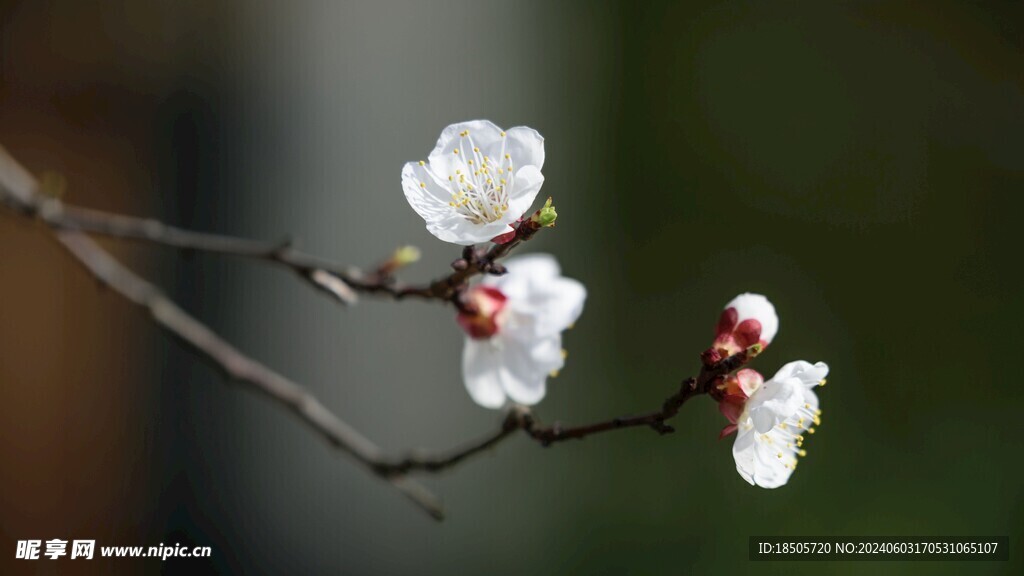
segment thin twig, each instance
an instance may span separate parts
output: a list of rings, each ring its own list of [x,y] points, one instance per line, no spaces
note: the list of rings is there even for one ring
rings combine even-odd
[[[93,240],[78,231],[57,228],[53,234],[63,247],[97,279],[132,303],[146,309],[156,323],[184,342],[195,351],[212,362],[234,380],[246,383],[297,414],[300,419],[337,448],[349,454],[372,471],[385,478],[410,499],[436,519],[443,519],[443,507],[439,500],[420,484],[401,475],[379,473],[377,464],[382,458],[379,449],[365,437],[332,413],[316,398],[301,386],[245,355],[179,307],[150,283],[123,266]],[[22,208],[33,203],[39,184],[0,147],[0,197],[8,203]]]
[[[67,204],[55,198],[35,194],[7,203],[24,214],[35,217],[55,229],[74,230],[121,239],[151,243],[179,249],[214,253],[264,261],[288,268],[316,288],[342,303],[353,304],[357,299],[356,292],[386,296],[398,300],[410,297],[454,302],[458,290],[473,276],[486,273],[500,274],[502,270],[496,261],[510,252],[513,248],[534,235],[541,228],[528,217],[519,225],[515,237],[505,244],[496,244],[488,251],[478,253],[470,249],[454,272],[426,285],[405,285],[397,282],[391,274],[378,272],[369,273],[297,250],[289,241],[276,243],[193,231],[168,225],[157,220],[110,213]],[[8,164],[16,164],[7,156]]]
[[[375,465],[378,472],[384,475],[393,475],[404,474],[413,470],[420,470],[430,472],[436,472],[451,467],[472,456],[485,451],[493,447],[522,428],[524,420],[529,417],[529,410],[520,406],[513,406],[508,412],[497,430],[486,436],[446,454],[430,456],[418,455],[412,455],[400,460],[392,462],[382,460]]]
[[[513,405],[497,430],[479,440],[445,454],[433,456],[413,455],[397,461],[377,463],[377,470],[384,474],[405,474],[412,471],[436,472],[455,465],[467,458],[491,448],[520,430],[544,446],[571,439],[581,439],[594,434],[633,427],[650,427],[660,434],[672,433],[674,429],[665,422],[676,416],[684,403],[694,396],[709,393],[722,378],[752,360],[760,351],[760,346],[755,346],[723,359],[705,363],[698,376],[688,378],[682,382],[680,389],[665,400],[660,409],[640,416],[620,417],[576,427],[542,426],[527,408]]]
[[[525,432],[544,446],[571,439],[581,439],[591,435],[612,430],[641,426],[650,427],[661,435],[675,431],[666,421],[676,416],[684,403],[694,396],[709,393],[714,385],[731,372],[743,366],[757,355],[761,349],[758,344],[736,354],[712,363],[705,363],[697,377],[686,378],[681,384],[679,390],[664,401],[660,409],[643,415],[608,420],[587,425],[566,428],[558,425],[542,427],[531,420],[524,427]]]

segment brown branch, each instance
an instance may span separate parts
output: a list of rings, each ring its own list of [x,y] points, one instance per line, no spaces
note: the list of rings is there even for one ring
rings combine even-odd
[[[485,451],[493,447],[517,431],[523,428],[523,424],[529,417],[529,410],[521,406],[513,406],[508,412],[497,431],[446,454],[432,456],[412,455],[395,462],[381,461],[376,464],[376,469],[380,474],[389,476],[403,474],[416,470],[435,472],[454,466],[469,457]]]
[[[705,363],[697,377],[689,377],[682,382],[679,390],[664,401],[660,409],[643,415],[613,419],[582,426],[566,428],[556,425],[543,427],[530,420],[523,428],[527,434],[545,446],[571,439],[581,439],[591,435],[612,430],[641,426],[650,427],[661,435],[675,431],[666,421],[676,416],[684,403],[694,396],[709,393],[715,384],[728,374],[744,365],[762,351],[760,345],[754,345],[746,350],[712,363]]]
[[[384,475],[403,474],[417,470],[428,472],[436,472],[455,465],[467,458],[493,447],[520,429],[545,447],[557,442],[573,439],[582,439],[588,436],[604,432],[634,427],[649,427],[661,434],[671,433],[675,430],[665,422],[676,416],[683,405],[692,397],[708,393],[727,375],[746,364],[760,353],[761,347],[756,345],[726,358],[712,361],[705,358],[704,365],[697,377],[690,377],[683,381],[679,390],[664,401],[660,409],[643,415],[627,417],[619,417],[586,425],[565,428],[557,424],[543,427],[526,407],[513,406],[507,414],[500,427],[494,432],[474,442],[445,454],[434,456],[413,455],[397,461],[377,463],[376,469]]]
[[[131,302],[147,310],[154,321],[211,362],[232,379],[249,384],[298,415],[301,420],[331,443],[389,482],[435,518],[443,518],[442,505],[428,490],[406,476],[413,471],[439,472],[497,445],[520,429],[543,446],[623,428],[650,427],[661,435],[675,431],[666,422],[677,415],[683,404],[696,395],[710,393],[722,378],[751,360],[761,351],[758,345],[723,359],[710,350],[702,356],[703,368],[697,377],[687,378],[658,410],[637,416],[621,417],[576,427],[542,426],[527,408],[514,405],[495,432],[451,452],[434,456],[413,455],[396,461],[386,460],[374,444],[334,415],[304,388],[237,350],[166,297],[157,288],[119,263],[83,232],[174,247],[269,261],[289,268],[344,303],[354,301],[354,292],[382,294],[398,300],[409,296],[446,301],[460,307],[460,293],[472,277],[482,274],[502,274],[506,271],[498,261],[523,242],[533,237],[542,227],[535,218],[522,219],[510,241],[487,248],[465,247],[462,257],[452,263],[453,272],[425,286],[403,286],[391,276],[395,267],[386,263],[369,275],[295,250],[289,246],[179,229],[155,221],[70,206],[38,193],[38,182],[0,147],[0,200],[24,215],[40,219],[85,270]]]
[[[288,241],[276,243],[193,231],[167,225],[157,220],[110,213],[66,204],[58,199],[39,194],[16,198],[6,195],[1,199],[24,215],[37,218],[52,228],[62,230],[73,230],[115,238],[150,243],[179,249],[214,253],[269,262],[289,269],[317,289],[346,305],[357,302],[357,292],[385,296],[398,300],[410,297],[455,302],[458,292],[471,277],[485,273],[500,274],[504,270],[495,262],[509,253],[513,248],[534,235],[541,227],[528,218],[519,225],[513,241],[503,244],[496,244],[489,250],[466,249],[463,258],[453,263],[454,272],[427,285],[403,285],[394,279],[391,268],[383,266],[369,273],[297,250]],[[6,153],[5,166],[18,165]]]
[[[90,238],[75,230],[50,228],[57,240],[94,277],[132,303],[146,310],[155,322],[223,371],[230,378],[248,384],[290,410],[333,446],[349,454],[372,471],[383,477],[415,503],[437,519],[443,518],[443,507],[436,497],[420,484],[399,474],[382,474],[377,467],[382,458],[379,449],[370,441],[331,412],[316,398],[301,386],[245,355],[179,307],[151,284],[122,265]],[[38,182],[0,147],[0,198],[22,211],[31,211],[30,206],[38,204]]]
[[[492,245],[490,249],[467,246],[463,251],[462,257],[452,263],[453,273],[431,283],[424,294],[416,294],[448,301],[454,301],[460,287],[464,286],[468,280],[477,275],[484,274],[502,275],[507,270],[496,261],[506,256],[516,247],[532,238],[542,227],[533,218],[527,217],[516,226],[514,236],[508,242]]]

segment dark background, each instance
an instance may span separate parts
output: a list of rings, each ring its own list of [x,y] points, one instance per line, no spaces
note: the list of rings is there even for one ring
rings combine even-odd
[[[559,207],[559,226],[526,247],[551,252],[591,291],[585,314],[566,340],[570,361],[536,412],[547,421],[581,422],[653,409],[698,363],[722,304],[742,290],[769,294],[781,317],[780,334],[755,366],[768,375],[790,359],[825,360],[833,370],[821,395],[824,419],[797,474],[777,491],[750,487],[736,474],[728,440],[715,440],[724,420],[707,398],[685,406],[668,438],[637,429],[544,450],[520,437],[427,483],[445,498],[450,518],[437,525],[380,482],[330,449],[288,414],[256,394],[231,386],[114,295],[100,289],[36,228],[5,214],[0,221],[0,561],[4,573],[653,574],[812,573],[1021,573],[1022,559],[1021,287],[1018,225],[1024,179],[1024,8],[1020,3],[608,2],[111,2],[3,1],[0,16],[0,143],[31,169],[65,174],[70,202],[164,219],[190,228],[271,239],[294,235],[310,251],[354,264],[369,265],[402,243],[418,244],[425,258],[405,275],[419,281],[441,274],[459,249],[431,238],[401,195],[401,164],[426,156],[444,125],[473,117],[537,128],[546,138],[545,187]],[[395,454],[413,446],[442,449],[493,428],[500,416],[473,405],[460,382],[461,335],[447,309],[432,304],[373,302],[343,310],[276,269],[214,257],[106,242],[121,259],[167,288],[178,301],[244,350],[309,387],[341,416]],[[792,564],[747,562],[750,535],[1010,535],[1010,563]],[[213,545],[212,560],[14,561],[15,540],[95,538],[99,545]]]

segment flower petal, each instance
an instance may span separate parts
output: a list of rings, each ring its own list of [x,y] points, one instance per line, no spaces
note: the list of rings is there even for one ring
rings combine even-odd
[[[463,376],[467,390],[474,401],[485,408],[496,409],[505,405],[506,397],[502,383],[501,368],[504,361],[502,351],[493,339],[489,340],[475,340],[467,337],[464,347],[462,360]]]
[[[785,437],[777,430],[767,433],[759,433],[754,428],[741,425],[733,447],[733,453],[738,472],[749,484],[767,488],[775,488],[785,484],[795,468],[796,458],[794,449],[790,448]]]
[[[808,362],[800,360],[788,363],[781,368],[772,379],[775,380],[782,380],[790,378],[798,378],[804,386],[811,388],[820,384],[826,377],[829,371],[828,365],[823,362],[818,362],[812,365]]]
[[[424,167],[415,162],[409,162],[404,165],[402,172],[402,185],[405,196],[411,207],[428,223],[438,221],[454,213],[448,203],[450,199],[450,192],[427,172]]]
[[[794,453],[779,448],[780,439],[775,435],[768,435],[772,442],[762,436],[755,435],[754,446],[755,456],[754,460],[755,464],[753,479],[755,484],[764,488],[776,488],[786,484],[793,471],[796,460]]]
[[[777,380],[772,379],[762,385],[750,398],[747,403],[747,409],[756,431],[760,433],[765,433],[793,416],[800,408],[804,402],[804,389],[796,379]]]
[[[489,241],[496,236],[512,230],[510,226],[502,221],[498,221],[481,225],[475,224],[462,216],[455,213],[451,213],[441,220],[427,223],[427,229],[440,240],[461,245],[469,245]]]
[[[718,402],[719,410],[722,415],[726,417],[729,422],[734,425],[737,423],[739,417],[742,413],[743,409],[741,405],[730,402]]]
[[[513,257],[504,262],[509,272],[508,276],[498,277],[488,277],[493,279],[510,278],[521,279],[525,281],[536,280],[544,281],[558,277],[561,273],[560,267],[555,257],[549,254],[541,253],[530,254]]]
[[[525,166],[535,166],[538,170],[542,168],[545,160],[544,139],[536,130],[528,127],[519,126],[508,129],[506,137],[505,153],[510,155],[516,169]]]
[[[534,333],[541,337],[562,332],[575,324],[582,313],[587,294],[586,290],[583,284],[573,279],[563,277],[551,281],[541,290],[535,291],[526,302],[535,312]],[[516,308],[522,311],[522,306]]]
[[[546,381],[552,371],[560,369],[564,364],[564,359],[561,353],[561,338],[557,337],[534,340],[522,340],[511,338],[503,339],[505,363],[501,372],[502,382],[505,391],[512,400],[520,404],[531,405],[538,403],[546,394]]]
[[[763,384],[764,380],[763,376],[755,370],[747,368],[739,370],[736,374],[736,378],[739,386],[745,395],[748,397],[752,396],[757,389]]]
[[[473,145],[482,149],[492,146],[502,140],[501,129],[488,120],[471,120],[448,125],[441,133],[435,147],[428,158],[432,161],[436,158],[447,158],[452,155],[456,147],[462,148],[468,146],[468,150],[461,152],[466,153],[472,151]],[[464,138],[460,135],[468,130],[468,137]],[[473,144],[469,143],[469,138],[473,140]]]
[[[490,277],[484,282],[497,286],[509,299],[509,305],[513,316],[510,328],[515,331],[524,331],[541,338],[562,332],[577,321],[582,312],[587,294],[585,287],[578,281],[560,276],[560,270],[556,260],[552,256],[544,254],[532,254],[508,259],[506,263],[509,273],[500,277]]]
[[[501,137],[501,129],[489,121],[483,120],[474,120],[450,125],[443,130],[434,149],[428,157],[428,162],[436,173],[445,177],[455,174],[458,169],[467,170],[464,162],[474,158],[474,148],[479,148],[487,154],[485,146],[492,147],[500,144],[505,139]],[[460,135],[468,131],[466,136]],[[455,153],[456,148],[459,152]]]
[[[806,405],[808,410],[812,413],[816,412],[819,406],[819,400],[817,396],[810,387],[803,391],[803,400]],[[809,423],[806,427],[810,427]]]
[[[754,440],[757,434],[750,428],[746,428],[738,433],[733,446],[733,454],[738,473],[751,485],[755,484],[754,477],[756,466],[755,467]]]
[[[533,204],[544,182],[544,177],[539,168],[532,166],[525,166],[518,169],[515,175],[512,189],[509,194],[509,208],[507,215],[517,218],[528,215],[527,213]]]

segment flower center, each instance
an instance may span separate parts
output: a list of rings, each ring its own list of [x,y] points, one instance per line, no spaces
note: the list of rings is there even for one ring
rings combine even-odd
[[[458,213],[475,224],[486,224],[502,219],[509,208],[509,193],[514,179],[512,159],[505,151],[506,146],[505,133],[501,132],[502,142],[499,158],[493,158],[483,154],[475,144],[468,130],[461,132],[459,143],[452,153],[456,160],[453,164],[454,174],[440,175],[447,180],[451,194],[449,205]]]

